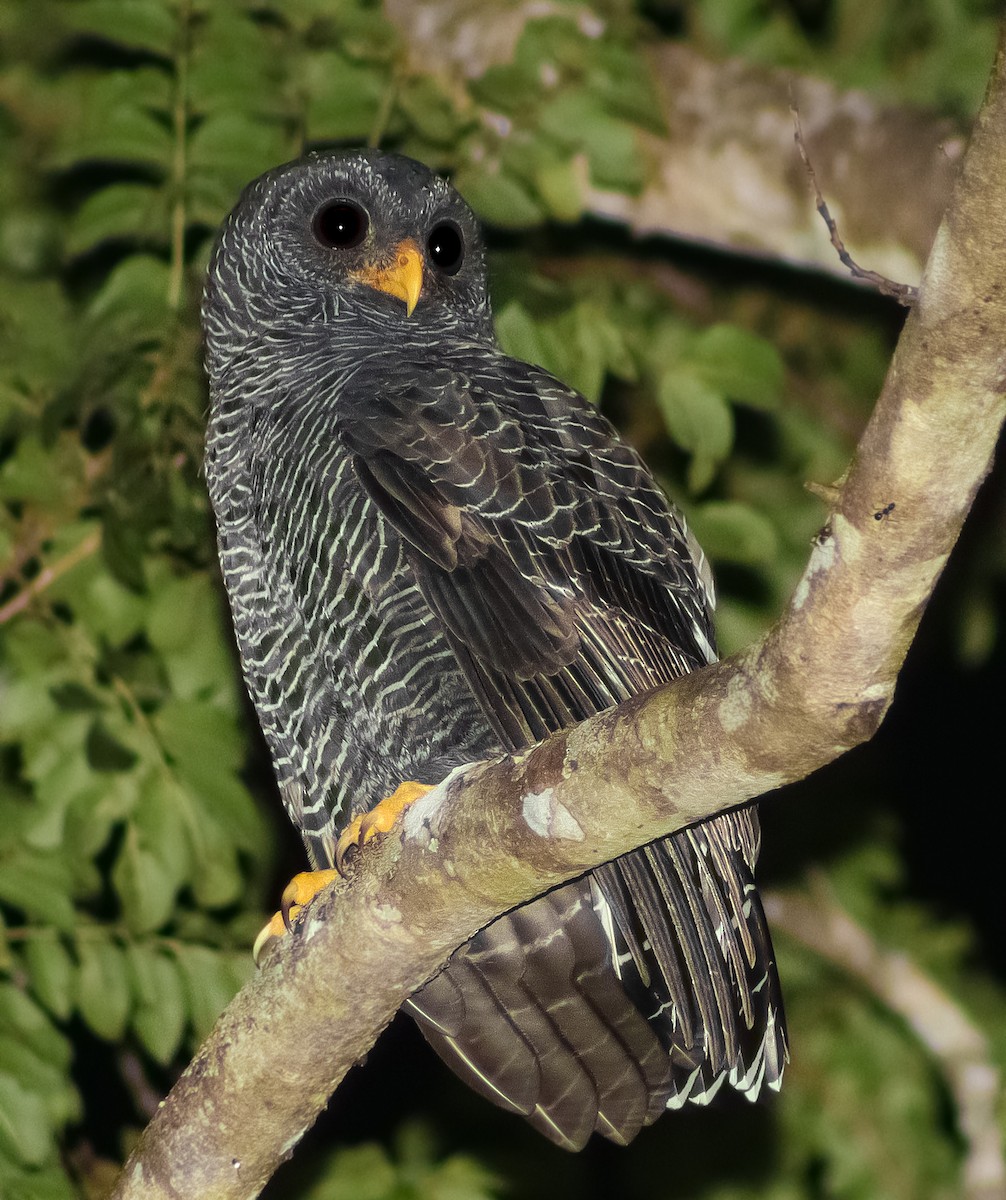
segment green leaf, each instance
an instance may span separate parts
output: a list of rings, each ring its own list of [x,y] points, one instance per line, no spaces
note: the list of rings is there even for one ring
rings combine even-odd
[[[93,635],[113,645],[120,645],[135,637],[144,628],[149,606],[149,598],[120,582],[96,559],[96,568],[88,578],[79,577],[72,593],[68,595],[77,618],[86,625]]]
[[[34,1054],[28,1045],[18,1038],[0,1034],[0,1077],[7,1076],[17,1079],[19,1083],[41,1098],[51,1127],[57,1128],[72,1119],[79,1117],[80,1107],[79,1097],[72,1085],[67,1082],[62,1064],[57,1065]]]
[[[75,862],[83,867],[106,846],[113,829],[125,818],[134,812],[140,800],[140,787],[142,774],[140,770],[127,773],[102,774],[94,773],[94,785],[82,790],[74,799],[66,813],[65,845],[72,848]]]
[[[69,1042],[55,1027],[43,1009],[19,988],[0,980],[0,1028],[10,1032],[39,1059],[57,1066],[64,1070],[70,1066],[71,1054]]]
[[[38,1169],[13,1170],[7,1175],[3,1169],[8,1161],[0,1154],[0,1183],[4,1200],[80,1200],[80,1193],[58,1162]]]
[[[68,876],[65,862],[60,855],[20,849],[16,857],[0,857],[0,899],[40,921],[66,932],[73,931],[76,921],[74,908],[66,889],[72,881]]]
[[[154,851],[143,846],[135,825],[130,822],[112,870],[112,881],[122,906],[124,918],[131,931],[136,934],[152,932],[166,924],[173,910],[179,881]]]
[[[181,1044],[188,1016],[185,988],[177,962],[165,952],[135,943],[128,948],[128,960],[136,1002],[131,1025],[144,1046],[156,1061],[166,1065],[177,1053]]]
[[[223,953],[202,946],[184,945],[179,948],[177,955],[182,974],[187,1003],[196,1038],[202,1040],[212,1028],[220,1014],[233,997],[237,989],[237,983]]]
[[[62,711],[68,713],[91,713],[100,712],[104,707],[104,699],[93,689],[75,680],[71,680],[63,684],[57,684],[49,689],[49,694],[54,704]]]
[[[406,115],[414,129],[434,145],[451,145],[458,137],[465,124],[447,96],[433,78],[426,76],[414,76],[400,88],[395,100],[401,112]]]
[[[19,740],[34,732],[43,735],[56,710],[52,700],[52,688],[72,678],[76,682],[81,683],[79,664],[68,662],[62,639],[52,637],[52,630],[37,622],[21,621],[7,627],[2,645],[4,672],[3,704],[0,704],[0,734],[10,740]]]
[[[53,447],[43,445],[37,437],[30,436],[20,439],[14,453],[5,461],[0,469],[0,499],[26,501],[57,501],[69,492],[74,482],[73,475],[68,469],[68,456],[54,451]]]
[[[114,577],[128,588],[141,593],[145,588],[143,562],[146,545],[145,531],[133,523],[136,519],[134,513],[121,511],[117,506],[109,506],[105,514],[102,533],[102,558]]]
[[[60,7],[60,16],[65,27],[77,33],[86,34],[109,41],[115,45],[145,50],[167,58],[172,54],[178,35],[178,22],[174,10],[160,0],[78,0],[74,4]]]
[[[497,313],[495,322],[497,335],[504,351],[511,356],[534,365],[544,365],[548,352],[538,326],[521,303],[513,300]]]
[[[154,723],[164,747],[185,777],[198,787],[210,791],[220,775],[229,775],[240,767],[246,756],[245,732],[237,727],[232,714],[204,701],[174,699],[165,702],[154,716]]]
[[[102,772],[127,772],[132,770],[139,760],[138,755],[114,735],[109,729],[107,723],[99,718],[92,723],[86,742],[87,761],[92,770]]]
[[[245,735],[232,715],[215,706],[195,701],[167,701],[153,718],[155,726],[185,795],[177,797],[175,806],[180,812],[185,805],[193,812],[210,813],[239,848],[253,854],[260,853],[268,835],[266,823],[254,799],[239,777],[246,753]]]
[[[589,73],[590,90],[603,101],[606,110],[613,116],[622,118],[658,134],[666,134],[666,124],[661,109],[660,97],[655,86],[650,61],[639,44],[626,45],[598,38],[592,46],[596,66]]]
[[[697,372],[711,386],[721,391],[731,400],[746,403],[761,409],[772,410],[778,407],[783,388],[785,369],[781,356],[774,346],[750,331],[734,325],[720,324],[709,327],[697,336],[687,356]]]
[[[359,1146],[340,1148],[334,1156],[329,1176],[317,1200],[389,1200],[396,1195],[399,1182],[399,1173],[382,1146],[372,1143],[367,1143]]]
[[[53,725],[48,737],[27,739],[22,746],[24,776],[33,782],[36,811],[30,828],[26,830],[25,839],[30,845],[42,851],[55,849],[62,844],[64,824],[69,806],[81,797],[92,797],[101,786],[101,779],[92,768],[87,758],[86,743],[94,719],[87,713],[64,713]]]
[[[387,18],[382,10],[382,6],[356,3],[343,5],[339,7],[338,41],[350,58],[390,64],[400,57],[403,39],[398,26]],[[326,4],[323,11],[329,11]]]
[[[53,932],[50,936],[41,935],[27,938],[24,945],[24,958],[31,988],[41,1004],[56,1017],[65,1021],[72,1013],[75,1001],[75,982],[76,966],[72,957],[60,937]]]
[[[241,6],[209,6],[202,13],[197,35],[193,40],[187,80],[187,92],[191,109],[202,114],[237,112],[268,121],[283,115],[286,108],[283,74],[286,62],[274,28],[254,20]]]
[[[50,168],[67,169],[84,162],[118,162],[144,166],[167,171],[170,166],[174,144],[167,117],[172,102],[171,81],[165,72],[151,67],[69,77],[62,87],[65,119],[47,163]]]
[[[80,936],[77,941],[77,949],[80,965],[78,980],[78,1006],[84,1020],[95,1033],[109,1041],[120,1039],[126,1027],[132,1005],[125,957],[120,948],[105,937]]]
[[[636,131],[628,123],[608,115],[598,97],[585,90],[573,90],[561,94],[541,107],[538,114],[538,123],[541,131],[569,150],[585,154],[589,160],[591,177],[600,186],[625,191],[637,190],[644,181],[643,162],[637,141]]]
[[[0,375],[0,412],[5,426],[16,411],[14,398],[23,399],[33,412],[40,401],[49,401],[76,371],[78,366],[76,312],[71,318],[67,295],[50,280],[23,282],[7,276],[3,286],[4,301],[0,309],[0,360],[4,365]]]
[[[623,326],[611,318],[609,311],[603,305],[593,303],[585,307],[591,313],[589,332],[599,348],[609,372],[624,380],[634,382],[639,378],[639,372]]]
[[[300,84],[306,98],[306,125],[308,138],[317,141],[362,141],[367,138],[374,123],[391,79],[383,68],[356,62],[333,50],[324,50],[307,56],[302,60]]]
[[[193,174],[228,179],[233,187],[233,199],[244,184],[288,157],[283,129],[278,125],[253,120],[239,111],[221,111],[207,117],[192,133],[187,148],[189,168]]]
[[[751,645],[767,631],[769,619],[761,605],[742,602],[729,594],[724,595],[722,590],[717,598],[716,619],[715,623],[720,654],[724,657]]]
[[[190,879],[194,860],[193,842],[199,837],[199,815],[190,791],[173,771],[157,768],[145,775],[141,787],[141,800],[132,816],[132,823],[143,847],[158,857],[178,887]]]
[[[580,22],[573,19],[573,10],[556,6],[555,11],[546,16],[540,16],[528,21],[523,30],[515,51],[515,60],[540,76],[551,76],[546,86],[560,86],[571,79],[580,79],[589,68],[594,55],[593,39],[586,34]],[[588,16],[582,25],[589,26],[591,22]]]
[[[711,559],[753,566],[773,563],[779,551],[778,537],[772,524],[765,515],[745,504],[733,501],[711,501],[693,509],[690,514],[690,522],[703,549]]]
[[[562,221],[575,222],[582,216],[584,201],[583,196],[585,180],[581,162],[575,156],[540,165],[534,173],[534,179],[537,190],[545,203],[551,215]]]
[[[57,221],[54,214],[46,210],[23,210],[7,207],[0,217],[0,264],[14,273],[25,276],[41,275],[51,269],[58,262],[59,238],[63,223]]]
[[[10,1075],[0,1073],[0,1152],[26,1166],[41,1166],[55,1155],[55,1146],[44,1102],[39,1095],[26,1089]]]
[[[957,616],[957,651],[960,661],[972,669],[977,669],[987,662],[995,649],[999,633],[999,612],[994,594],[989,586],[977,586],[975,594],[964,601]]]
[[[225,638],[221,600],[206,574],[195,574],[179,578],[164,576],[150,579],[154,596],[148,626],[148,636],[162,657],[175,697],[184,700],[231,696],[234,683],[234,653],[229,640]]]
[[[500,113],[512,114],[523,109],[533,108],[541,89],[540,76],[533,66],[514,62],[491,65],[479,78],[471,82],[469,89],[471,96],[485,107]]]
[[[81,254],[106,241],[120,239],[165,246],[170,238],[169,216],[163,190],[144,183],[113,183],[94,192],[78,210],[70,224],[64,248],[69,255]]]
[[[303,1200],[403,1200],[421,1197],[425,1200],[490,1200],[504,1192],[503,1182],[473,1158],[457,1154],[438,1160],[436,1140],[427,1126],[423,1122],[409,1121],[396,1132],[394,1159],[383,1146],[372,1143],[340,1149],[333,1156],[331,1165],[325,1176],[303,1196]]]
[[[193,892],[199,905],[204,908],[215,908],[227,906],[240,898],[244,889],[244,878],[239,861],[233,831],[226,829],[214,816],[206,814],[200,822],[196,850],[196,860],[192,881]]]
[[[454,186],[482,219],[501,228],[520,229],[540,224],[544,216],[542,208],[527,186],[513,176],[499,170],[491,171],[468,166],[460,168],[453,177]]]
[[[700,491],[710,482],[717,467],[728,455],[733,441],[733,419],[729,406],[721,393],[696,374],[686,369],[674,369],[665,373],[659,383],[657,398],[669,434],[681,448],[691,453],[693,460],[689,470],[689,484],[693,491]]]
[[[133,254],[113,270],[89,307],[88,316],[91,321],[106,327],[106,336],[118,328],[120,339],[129,334],[152,335],[159,339],[164,335],[170,320],[168,305],[168,267],[162,260],[143,254]]]

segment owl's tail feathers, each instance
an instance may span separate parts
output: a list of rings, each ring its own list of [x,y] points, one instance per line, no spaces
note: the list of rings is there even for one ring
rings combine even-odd
[[[674,1068],[666,1107],[709,1103],[725,1083],[754,1102],[766,1086],[777,1091],[789,1056],[781,993],[769,931],[753,875],[760,840],[756,810],[749,808],[726,813],[620,858],[594,872],[595,907],[609,931],[613,960],[624,988],[645,1015],[670,1056]]]
[[[778,1089],[788,1054],[784,1019],[771,942],[753,876],[760,834],[753,809],[719,817],[633,853],[496,920],[453,956],[446,968],[406,1004],[430,1044],[463,1081],[500,1106],[525,1116],[537,1129],[563,1148],[580,1149],[594,1131],[624,1145],[666,1108],[708,1103],[725,1083],[755,1101],[765,1086]]]
[[[406,1005],[434,1049],[469,1086],[500,1106],[525,1116],[540,1132],[570,1151],[582,1148],[594,1130],[624,1145],[663,1111],[670,1088],[671,1062],[655,1033],[624,991],[611,965],[611,945],[595,910],[589,879],[569,884],[494,922],[457,953],[445,969]]]

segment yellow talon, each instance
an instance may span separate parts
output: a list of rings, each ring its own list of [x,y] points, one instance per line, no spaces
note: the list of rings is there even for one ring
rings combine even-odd
[[[253,947],[253,959],[257,964],[265,946],[274,939],[285,935],[292,927],[294,921],[302,908],[330,883],[341,877],[338,871],[331,869],[301,872],[294,876],[283,892],[280,909],[258,935]]]
[[[332,868],[307,872],[300,872],[292,878],[282,894],[280,911],[286,930],[290,931],[293,922],[301,908],[313,900],[315,896],[336,879],[341,877],[340,873]]]
[[[339,872],[343,872],[346,855],[352,850],[357,850],[378,834],[389,832],[403,812],[417,799],[432,790],[432,786],[412,781],[405,781],[399,785],[393,794],[379,802],[374,808],[355,817],[343,831],[338,840],[335,852],[336,866]]]
[[[351,851],[356,851],[378,834],[389,832],[403,812],[417,799],[431,790],[432,786],[409,780],[399,785],[393,794],[383,800],[371,810],[355,817],[343,831],[338,840],[335,850],[336,868],[297,873],[283,891],[280,909],[258,935],[253,946],[253,959],[258,964],[264,949],[269,943],[290,931],[302,908],[335,879],[343,877],[345,857]]]

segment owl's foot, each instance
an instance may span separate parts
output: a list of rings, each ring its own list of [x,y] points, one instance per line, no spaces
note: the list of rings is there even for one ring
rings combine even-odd
[[[349,852],[358,850],[379,833],[389,832],[403,812],[417,799],[432,790],[432,786],[412,781],[405,781],[399,785],[394,793],[381,801],[372,809],[355,817],[343,831],[338,840],[335,851],[336,868],[343,874],[346,857]]]
[[[384,799],[373,809],[354,818],[339,837],[335,850],[336,868],[300,873],[294,876],[283,892],[280,909],[258,935],[253,946],[253,960],[258,963],[266,946],[275,939],[284,936],[291,928],[301,909],[330,883],[344,875],[344,865],[347,854],[360,848],[378,834],[390,831],[398,818],[412,802],[431,790],[431,786],[411,781],[401,783],[392,795]]]
[[[331,869],[297,873],[292,879],[282,893],[280,909],[258,935],[253,946],[253,959],[257,964],[266,945],[289,932],[300,910],[330,883],[341,876],[339,871]]]

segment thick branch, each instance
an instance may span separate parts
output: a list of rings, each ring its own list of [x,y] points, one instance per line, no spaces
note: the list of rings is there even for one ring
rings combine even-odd
[[[659,87],[667,133],[643,138],[651,170],[646,185],[637,196],[590,188],[585,197],[587,212],[627,223],[637,233],[669,235],[848,277],[810,197],[804,173],[793,151],[792,102],[799,108],[809,154],[822,189],[851,255],[866,267],[911,285],[918,282],[958,171],[966,139],[953,122],[906,105],[883,104],[867,92],[841,89],[829,82],[739,60],[714,63],[680,42],[657,43],[647,55]]]
[[[733,252],[781,260],[847,277],[810,199],[803,171],[793,151],[791,98],[800,108],[809,155],[851,255],[866,267],[911,285],[918,281],[959,168],[965,140],[956,124],[914,107],[883,104],[865,91],[845,91],[826,81],[735,59],[716,63],[681,41],[655,40],[645,54],[658,90],[664,133],[637,133],[647,164],[647,182],[638,194],[602,190],[583,180],[580,199],[584,212],[626,224],[637,234],[661,234],[713,245]],[[468,0],[385,0],[385,14],[400,28],[410,61],[421,75],[437,69],[466,102],[465,82],[510,59],[527,23],[542,16],[543,6],[530,0],[489,0],[474,7]],[[598,30],[601,18],[572,8],[567,14]]]
[[[117,1197],[252,1197],[314,1119],[348,1068],[361,1058],[408,994],[433,974],[453,950],[497,914],[588,868],[807,774],[873,734],[890,701],[898,672],[927,600],[989,466],[1005,410],[1006,208],[1006,72],[1000,52],[995,80],[978,123],[952,208],[941,227],[918,303],[910,316],[884,389],[832,515],[816,541],[804,578],[779,626],[752,649],[554,737],[523,758],[474,767],[415,803],[400,833],[363,854],[353,876],[312,907],[298,932],[233,1003],[148,1128],[118,1187]]]

